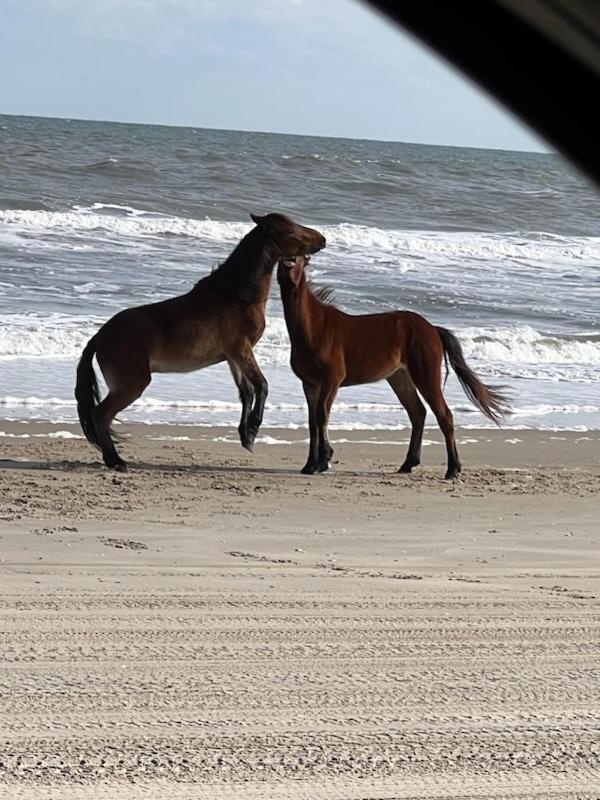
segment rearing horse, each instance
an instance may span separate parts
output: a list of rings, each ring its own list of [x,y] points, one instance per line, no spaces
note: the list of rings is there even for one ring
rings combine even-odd
[[[467,396],[485,415],[498,424],[508,406],[507,398],[498,391],[484,385],[465,362],[460,343],[450,331],[432,325],[417,313],[398,311],[367,315],[348,315],[327,302],[330,292],[326,290],[314,292],[305,276],[306,255],[280,259],[277,273],[291,345],[291,367],[302,382],[308,405],[310,438],[309,456],[302,472],[308,474],[327,470],[333,453],[328,437],[327,428],[331,406],[340,387],[387,380],[408,414],[412,425],[412,433],[407,456],[399,471],[407,474],[420,463],[421,445],[426,412],[417,390],[432,409],[445,438],[448,459],[446,479],[458,478],[461,468],[454,433],[453,416],[445,401],[441,386],[441,368],[444,360],[452,366]]]
[[[251,351],[265,329],[265,309],[274,267],[278,259],[317,252],[325,246],[326,240],[318,231],[298,224],[282,214],[272,213],[264,216],[250,215],[256,225],[240,242],[224,263],[200,281],[186,294],[159,302],[127,309],[118,313],[102,326],[85,347],[78,366],[75,392],[80,422],[86,438],[103,452],[104,464],[119,471],[126,471],[127,465],[116,451],[110,426],[115,416],[141,396],[156,372],[190,372],[227,360],[238,389],[242,407],[241,421],[238,429],[242,445],[251,451],[262,420],[268,385]],[[95,354],[109,391],[101,402],[92,361]]]

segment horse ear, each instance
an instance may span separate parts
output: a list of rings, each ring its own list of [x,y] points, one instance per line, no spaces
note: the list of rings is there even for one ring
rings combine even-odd
[[[253,213],[249,213],[251,218],[255,224],[260,225],[264,222],[265,217],[264,216],[260,216]]]

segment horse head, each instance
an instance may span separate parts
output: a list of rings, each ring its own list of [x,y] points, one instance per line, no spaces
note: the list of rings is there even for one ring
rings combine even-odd
[[[290,283],[294,286],[298,286],[304,274],[306,267],[310,260],[310,255],[295,255],[297,256],[279,258],[277,277],[279,283],[282,287]]]
[[[326,244],[326,239],[321,233],[314,229],[300,225],[281,213],[270,213],[263,216],[252,214],[250,216],[257,226],[277,248],[282,258],[290,258],[315,253],[324,248]]]

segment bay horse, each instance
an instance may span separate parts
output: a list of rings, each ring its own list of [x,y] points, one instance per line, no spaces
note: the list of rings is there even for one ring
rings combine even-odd
[[[420,394],[433,411],[445,439],[447,454],[446,479],[457,479],[462,470],[454,434],[453,416],[444,399],[441,378],[442,363],[450,363],[469,399],[489,418],[498,425],[509,407],[507,398],[498,390],[484,385],[465,361],[459,341],[449,330],[431,324],[417,313],[401,311],[364,315],[348,315],[330,303],[331,290],[313,290],[305,274],[308,255],[280,259],[277,274],[291,346],[291,367],[302,382],[308,406],[310,439],[308,459],[301,472],[310,474],[327,470],[333,454],[327,430],[331,407],[340,387],[386,380],[408,413],[413,428],[408,453],[398,472],[408,473],[420,463],[422,438],[426,413]]]
[[[255,225],[220,266],[202,279],[186,294],[151,304],[125,309],[106,322],[86,345],[78,365],[75,393],[80,422],[86,438],[102,452],[104,464],[118,471],[127,471],[127,464],[116,451],[110,426],[116,415],[140,397],[151,381],[151,374],[159,372],[190,372],[227,360],[243,407],[238,430],[242,446],[251,451],[262,420],[268,385],[253,355],[253,348],[265,329],[265,309],[275,265],[280,258],[313,253],[325,247],[325,238],[316,230],[302,226],[282,214],[271,213],[264,216],[250,215]],[[107,384],[108,394],[101,402],[92,360],[94,354]]]

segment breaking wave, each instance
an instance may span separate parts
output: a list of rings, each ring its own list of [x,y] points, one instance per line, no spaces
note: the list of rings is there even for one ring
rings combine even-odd
[[[520,376],[520,365],[529,365],[544,369],[550,377],[553,367],[584,365],[591,368],[600,366],[600,334],[562,335],[545,334],[525,325],[493,328],[479,328],[471,327],[454,329],[462,344],[466,357],[489,369],[492,375],[495,367],[500,364],[505,371],[508,364],[513,375]],[[0,359],[32,358],[37,359],[77,359],[87,341],[98,329],[105,319],[52,314],[45,317],[30,315],[6,315],[0,319]],[[272,316],[268,321],[265,332],[256,348],[257,360],[266,365],[288,365],[290,352],[289,339],[284,319]]]
[[[437,257],[452,259],[462,258],[488,260],[506,259],[556,263],[578,261],[600,263],[600,237],[566,237],[541,232],[485,233],[388,229],[348,224],[319,226],[328,239],[328,247],[335,246],[347,250],[373,250],[391,254]],[[130,237],[161,237],[167,235],[183,236],[224,243],[236,242],[250,230],[251,223],[167,216],[127,206],[96,203],[88,207],[76,207],[68,211],[9,209],[0,210],[0,223],[14,233],[25,233],[49,231],[66,233],[73,235],[94,232]]]

